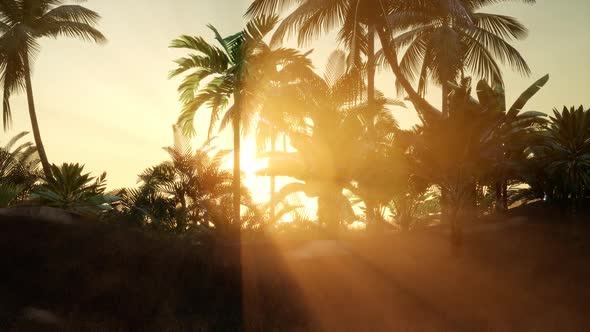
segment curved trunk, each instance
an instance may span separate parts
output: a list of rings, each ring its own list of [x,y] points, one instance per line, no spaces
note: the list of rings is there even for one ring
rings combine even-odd
[[[35,109],[32,86],[30,71],[29,59],[26,55],[24,58],[24,64],[27,98],[30,118],[35,142],[36,146],[43,169],[44,173],[47,178],[51,177],[52,174],[50,164],[47,157],[42,141],[38,122]]]
[[[398,63],[396,46],[392,44],[391,38],[389,38],[383,27],[378,27],[376,30],[378,34],[385,56],[394,74],[408,95],[408,97],[414,105],[420,116],[423,122],[428,121],[428,118],[433,117],[440,117],[441,112],[429,103],[421,96],[416,92],[408,80],[406,79],[401,70]]]
[[[233,125],[234,152],[233,183],[233,225],[236,227],[241,227],[241,210],[240,212],[241,204],[240,205],[241,197],[241,181],[240,150],[240,127],[241,109],[239,93],[235,93],[235,112],[232,125]]]
[[[367,102],[370,115],[371,117],[374,113],[375,101],[375,52],[374,48],[375,38],[375,25],[369,25],[368,30],[368,40],[367,69]]]

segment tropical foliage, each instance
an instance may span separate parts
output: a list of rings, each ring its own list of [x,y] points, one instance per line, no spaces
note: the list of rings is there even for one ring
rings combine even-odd
[[[137,225],[147,225],[156,229],[173,231],[180,234],[189,232],[214,230],[223,233],[239,231],[243,227],[258,227],[257,213],[252,211],[254,204],[247,189],[241,186],[241,204],[248,212],[240,224],[235,223],[231,215],[232,185],[232,174],[222,167],[228,151],[217,150],[210,139],[199,148],[194,150],[189,140],[178,126],[174,126],[174,146],[165,148],[171,159],[147,169],[139,176],[140,187],[136,189],[122,189],[117,192],[122,198],[118,204],[115,216]]]
[[[59,166],[52,165],[52,173],[51,177],[45,177],[43,182],[34,190],[31,196],[34,200],[37,200],[39,204],[62,209],[84,215],[95,216],[112,209],[110,204],[118,200],[118,197],[105,194],[106,186],[106,172],[97,177],[93,177],[88,173],[84,173],[84,166],[79,164],[71,164],[65,163]]]
[[[7,207],[25,199],[36,183],[39,176],[39,169],[38,171],[39,162],[35,148],[33,144],[29,142],[23,143],[18,142],[29,133],[23,132],[10,139],[4,146],[0,148],[0,207]]]
[[[528,200],[544,199],[575,208],[583,198],[587,198],[590,176],[589,160],[590,154],[590,110],[585,110],[583,106],[568,108],[564,107],[562,111],[554,110],[549,122],[543,131],[538,132],[535,141],[521,158],[520,180],[528,185],[528,187],[515,190],[513,200]]]

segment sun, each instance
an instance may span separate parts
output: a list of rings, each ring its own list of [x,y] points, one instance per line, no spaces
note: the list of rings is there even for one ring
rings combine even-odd
[[[260,176],[255,173],[267,167],[268,161],[265,159],[256,157],[257,153],[256,148],[254,143],[246,140],[242,143],[242,147],[240,153],[240,167],[243,175],[241,180],[250,191],[256,203],[264,203],[270,201],[270,179],[265,176]],[[233,169],[234,158],[232,153],[230,153],[223,166],[229,170]]]
[[[268,166],[268,158],[257,158],[258,153],[254,141],[246,138],[242,143],[240,155],[240,165],[242,173],[242,181],[249,190],[255,203],[263,204],[269,202],[271,196],[270,192],[271,188],[270,181],[270,177],[266,176],[257,175],[257,172],[264,169]],[[303,206],[307,215],[312,216],[316,214],[317,206],[315,199],[307,197],[303,194],[298,194],[297,201]],[[276,191],[280,190],[283,186],[294,181],[294,179],[286,177],[276,177]],[[233,153],[230,153],[224,163],[224,167],[229,170],[233,170]],[[283,221],[287,221],[291,220],[289,216],[285,216]]]

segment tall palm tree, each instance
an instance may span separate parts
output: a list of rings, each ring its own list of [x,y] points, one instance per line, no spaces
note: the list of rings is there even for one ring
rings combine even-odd
[[[178,67],[169,75],[173,77],[187,73],[179,87],[180,99],[183,104],[178,123],[189,136],[195,134],[193,121],[196,113],[203,105],[211,108],[211,116],[209,135],[213,132],[222,112],[226,111],[221,123],[221,129],[231,122],[233,128],[234,148],[234,163],[233,178],[234,182],[233,213],[234,222],[240,224],[240,149],[241,125],[245,123],[244,132],[248,131],[268,83],[265,74],[274,70],[277,65],[298,61],[310,63],[305,56],[296,50],[286,48],[272,49],[262,41],[267,34],[275,28],[279,18],[271,16],[261,16],[250,21],[242,32],[223,38],[213,26],[209,25],[219,46],[212,45],[200,37],[182,36],[172,42],[170,47],[186,49],[195,52],[187,57],[177,60]],[[233,96],[233,105],[227,108]],[[202,85],[206,79],[210,80]]]
[[[38,39],[44,37],[51,37],[55,38],[63,36],[98,42],[102,42],[106,40],[102,33],[95,28],[100,18],[99,14],[79,5],[63,5],[61,0],[0,0],[0,51],[0,70],[4,90],[3,119],[5,131],[9,126],[11,121],[11,109],[9,100],[12,94],[22,90],[26,90],[30,118],[35,142],[46,178],[51,176],[51,167],[42,140],[34,102],[31,78],[32,61],[39,51]]]
[[[448,115],[450,87],[448,82],[454,82],[468,72],[495,85],[503,85],[502,73],[498,62],[506,63],[519,72],[526,75],[530,74],[530,69],[521,55],[509,42],[515,39],[524,39],[528,31],[518,20],[509,16],[480,12],[481,8],[492,3],[491,1],[460,0],[463,11],[459,12],[446,1],[436,1],[419,8],[399,8],[388,16],[389,26],[398,31],[404,31],[394,38],[395,45],[406,49],[400,63],[400,70],[405,77],[411,80],[418,79],[418,91],[421,95],[425,94],[429,80],[441,86],[443,98],[442,107],[444,117]],[[383,49],[379,53],[379,61],[384,64]],[[527,3],[534,3],[534,0],[521,0]],[[401,82],[398,81],[398,89],[402,89]]]

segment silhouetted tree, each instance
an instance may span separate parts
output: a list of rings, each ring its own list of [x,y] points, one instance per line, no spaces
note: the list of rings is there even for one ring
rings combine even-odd
[[[172,77],[188,73],[179,87],[180,99],[183,105],[178,122],[185,132],[190,135],[194,134],[193,122],[196,111],[204,105],[210,106],[212,112],[209,133],[210,135],[221,114],[227,108],[233,96],[233,104],[226,112],[221,124],[222,128],[231,122],[234,134],[234,181],[233,216],[235,224],[240,224],[240,145],[241,125],[246,124],[244,132],[249,129],[250,122],[255,114],[268,83],[265,77],[266,73],[275,69],[277,65],[283,65],[297,61],[308,62],[305,56],[296,50],[286,48],[272,49],[262,41],[275,27],[278,21],[276,17],[256,17],[248,23],[242,32],[223,38],[213,26],[208,26],[214,33],[219,46],[211,45],[200,37],[183,36],[173,41],[170,47],[187,49],[196,52],[188,57],[177,60],[178,68],[170,73]],[[207,83],[201,86],[206,78],[212,79]]]
[[[12,94],[21,90],[26,90],[29,112],[35,142],[46,178],[51,177],[51,167],[42,140],[34,102],[31,79],[32,61],[39,51],[38,39],[44,37],[51,37],[55,38],[63,36],[98,42],[102,42],[106,40],[102,33],[95,28],[100,18],[99,14],[79,5],[63,5],[61,0],[1,0],[0,5],[0,34],[0,72],[4,90],[3,115],[4,128],[7,129],[11,121],[11,109],[9,100]]]
[[[139,176],[140,186],[136,189],[125,189],[115,192],[123,198],[117,209],[127,220],[137,225],[148,225],[157,229],[173,231],[180,234],[190,231],[209,230],[213,227],[220,232],[239,231],[244,224],[236,224],[231,216],[232,184],[232,174],[223,168],[223,161],[229,152],[216,149],[211,140],[206,141],[200,148],[194,149],[189,140],[178,126],[174,126],[174,146],[165,148],[170,157],[169,160],[147,169]],[[251,210],[255,208],[247,188],[241,186],[241,204]],[[252,220],[246,219],[244,223],[249,221],[253,224]]]

